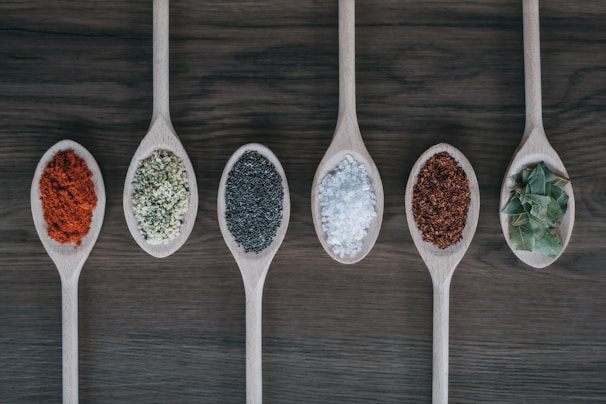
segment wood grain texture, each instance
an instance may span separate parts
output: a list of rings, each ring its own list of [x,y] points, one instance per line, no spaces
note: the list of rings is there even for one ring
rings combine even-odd
[[[451,281],[449,390],[450,402],[554,403],[601,402],[606,395],[606,255],[603,238],[606,233],[606,119],[605,2],[552,0],[540,3],[544,127],[573,180],[577,205],[575,227],[567,250],[552,266],[537,271],[520,262],[508,247],[501,232],[498,212],[501,181],[523,132],[525,115],[521,1],[506,0],[461,2],[390,0],[356,2],[356,92],[358,121],[366,145],[381,174],[385,193],[384,221],[376,244],[366,259],[352,266],[336,264],[323,250],[315,234],[310,213],[310,193],[314,172],[331,140],[338,111],[338,2],[315,1],[251,2],[173,0],[170,11],[170,103],[172,123],[192,161],[200,194],[198,214],[190,238],[177,253],[159,261],[142,251],[129,234],[122,210],[122,193],[128,165],[149,124],[152,107],[152,5],[150,1],[0,1],[0,283],[0,397],[7,402],[60,402],[61,393],[61,302],[59,277],[36,235],[29,207],[29,189],[37,161],[52,144],[65,137],[79,142],[93,154],[103,172],[107,197],[104,227],[81,275],[79,295],[80,399],[84,402],[178,402],[241,403],[245,401],[245,298],[240,272],[221,236],[215,212],[220,175],[231,153],[243,144],[256,141],[268,146],[279,158],[287,175],[292,199],[289,230],[265,281],[263,311],[263,394],[266,402],[362,403],[375,402],[427,402],[431,401],[432,282],[408,232],[403,206],[405,181],[417,157],[431,145],[446,141],[461,150],[472,163],[479,181],[482,205],[476,236]]]

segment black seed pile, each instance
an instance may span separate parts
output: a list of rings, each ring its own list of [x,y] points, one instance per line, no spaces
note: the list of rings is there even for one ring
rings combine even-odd
[[[276,235],[277,229],[281,226],[284,195],[281,177],[274,166],[267,158],[255,151],[246,151],[237,161],[228,174],[225,193],[226,206],[225,217],[228,229],[238,244],[247,252],[259,253],[269,246]]]

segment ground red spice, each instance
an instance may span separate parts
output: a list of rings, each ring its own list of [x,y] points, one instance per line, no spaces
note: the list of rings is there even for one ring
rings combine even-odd
[[[470,203],[470,196],[469,181],[464,171],[453,157],[446,152],[440,152],[428,159],[425,165],[420,171],[413,189],[412,208],[415,221],[424,241],[430,242],[439,248],[444,249],[457,243],[462,237],[462,233],[465,227]]]
[[[58,151],[44,169],[39,184],[42,206],[49,236],[61,244],[73,243],[80,245],[83,237],[87,235],[90,230],[93,212],[97,204],[97,198],[91,172],[85,160],[80,157],[71,149]]]

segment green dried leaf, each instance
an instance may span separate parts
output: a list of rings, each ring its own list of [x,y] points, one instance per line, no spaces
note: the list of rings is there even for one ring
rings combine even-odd
[[[535,241],[534,234],[531,228],[529,223],[524,224],[520,226],[515,226],[510,223],[509,228],[509,238],[512,245],[514,249],[519,250],[532,251],[535,245]]]
[[[522,181],[523,183],[527,183],[528,182],[528,178],[533,169],[529,168],[525,168],[521,173],[522,177]]]
[[[568,184],[569,180],[565,178],[559,176],[555,176],[554,180],[550,181],[552,185],[562,188],[567,184]]]
[[[514,195],[510,200],[503,210],[502,213],[509,215],[517,215],[525,212],[524,208],[518,196]]]
[[[534,250],[540,253],[549,258],[554,259],[560,254],[562,250],[562,246],[560,241],[555,233],[555,230],[550,230],[545,233],[544,237],[535,240]]]
[[[535,194],[541,195],[545,195],[545,185],[546,183],[544,169],[543,171],[544,164],[538,164],[530,173],[527,180],[530,187],[530,193]]]
[[[549,196],[545,196],[533,194],[526,194],[525,198],[532,206],[530,214],[536,217],[541,220],[545,219],[546,215],[547,215],[549,203],[553,199]]]
[[[561,195],[557,198],[558,205],[559,205],[563,213],[564,212],[565,213],[567,209],[567,208],[569,197],[565,191],[562,191]]]
[[[546,219],[549,223],[550,227],[555,227],[562,223],[564,213],[561,208],[557,200],[551,198],[548,206]]]
[[[529,220],[529,216],[527,213],[523,213],[516,216],[512,216],[510,220],[510,224],[513,226],[519,226],[527,224]]]
[[[545,218],[547,214],[547,208],[544,206],[537,204],[533,204],[530,213],[531,217],[532,216],[540,220],[546,219]]]
[[[522,177],[521,173],[517,173],[517,174],[512,175],[511,178],[514,182],[516,184],[521,184],[522,182]]]
[[[555,180],[556,178],[555,174],[550,170],[544,162],[540,162],[538,165],[539,167],[540,165],[544,173],[545,179],[546,182],[550,182]]]
[[[543,237],[544,235],[548,230],[548,226],[546,222],[544,221],[538,220],[535,218],[531,216],[529,216],[529,223],[534,235],[535,239],[539,239]]]
[[[514,186],[514,194],[504,209],[503,213],[509,212],[510,217],[509,230],[509,237],[513,247],[520,250],[536,251],[550,258],[555,258],[561,253],[562,245],[554,229],[562,223],[567,207],[569,197],[562,188],[568,183],[567,179],[558,176],[547,167],[543,161],[532,168],[527,167],[519,173],[513,175],[512,179],[516,182]]]
[[[557,200],[561,195],[564,191],[560,188],[557,186],[551,186],[550,184],[550,192],[548,195]]]

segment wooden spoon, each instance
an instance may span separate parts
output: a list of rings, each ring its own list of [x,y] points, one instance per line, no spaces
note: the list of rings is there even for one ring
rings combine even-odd
[[[126,177],[123,198],[123,207],[127,224],[132,236],[142,249],[154,257],[162,258],[170,255],[176,251],[185,243],[191,232],[196,218],[198,207],[198,194],[196,178],[192,165],[188,156],[173,128],[170,118],[169,103],[169,82],[168,78],[169,68],[169,0],[153,0],[153,113],[150,128],[135,153],[129,167]],[[134,175],[139,165],[140,161],[150,156],[154,150],[168,150],[181,159],[184,164],[188,178],[190,194],[188,210],[184,217],[180,232],[175,238],[164,244],[149,244],[138,229],[132,200],[133,188],[132,184]]]
[[[266,147],[259,144],[251,143],[241,147],[231,156],[224,169],[219,186],[217,208],[219,225],[224,239],[239,267],[243,279],[246,298],[246,377],[247,403],[262,403],[262,295],[264,283],[270,264],[284,238],[289,223],[290,211],[290,200],[288,184],[285,173],[277,157]],[[272,242],[268,247],[259,253],[247,252],[238,244],[228,229],[225,215],[226,209],[226,202],[225,198],[227,177],[233,166],[246,151],[255,151],[268,159],[282,178],[282,184],[284,192],[282,221]]]
[[[408,180],[405,195],[406,215],[409,229],[415,244],[423,260],[428,268],[432,279],[434,296],[433,313],[433,403],[448,403],[448,365],[449,333],[449,291],[451,278],[455,270],[468,248],[475,232],[479,216],[480,200],[478,184],[475,173],[470,163],[459,150],[450,145],[442,143],[431,147],[420,156],[413,167]],[[470,201],[466,224],[462,234],[462,239],[456,244],[445,249],[439,249],[431,243],[424,241],[415,221],[412,208],[413,188],[417,181],[418,174],[430,156],[445,151],[456,160],[465,172],[469,181]]]
[[[561,225],[557,228],[556,232],[562,244],[562,252],[554,258],[549,258],[537,252],[522,251],[514,249],[509,237],[509,216],[501,212],[510,200],[514,181],[510,178],[515,174],[530,166],[534,166],[542,161],[557,175],[568,178],[568,174],[559,156],[550,144],[544,131],[542,119],[540,53],[539,30],[539,17],[538,0],[523,0],[524,48],[526,107],[526,122],[525,131],[521,142],[508,168],[502,184],[500,204],[500,220],[505,239],[516,256],[528,265],[537,268],[542,268],[548,266],[558,258],[569,243],[574,223],[575,211],[575,201],[571,181],[563,188],[569,197],[568,206]]]
[[[102,225],[105,209],[105,189],[101,172],[93,156],[82,145],[70,140],[62,140],[51,147],[40,160],[35,171],[30,193],[32,214],[36,230],[44,247],[56,266],[60,275],[62,290],[62,328],[63,340],[62,344],[63,360],[63,403],[78,403],[78,283],[81,270],[97,239]],[[82,240],[81,245],[77,246],[73,244],[61,244],[49,237],[42,206],[39,184],[43,171],[58,151],[72,149],[80,157],[85,160],[93,175],[92,179],[98,201],[93,214],[90,231]]]
[[[342,264],[352,264],[361,260],[370,252],[376,241],[381,227],[384,204],[384,197],[381,177],[375,164],[365,146],[359,129],[356,113],[355,78],[355,0],[339,0],[339,113],[336,129],[331,143],[318,167],[313,180],[311,196],[314,227],[322,246],[331,257]],[[322,218],[318,192],[318,185],[326,175],[335,169],[340,161],[344,159],[347,154],[351,154],[357,162],[365,164],[370,181],[376,196],[376,217],[371,224],[361,250],[355,254],[341,258],[333,252],[331,247],[327,242],[327,236],[321,225]]]

